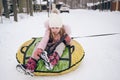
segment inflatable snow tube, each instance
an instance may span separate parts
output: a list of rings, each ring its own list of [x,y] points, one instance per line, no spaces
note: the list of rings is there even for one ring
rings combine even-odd
[[[73,40],[71,41],[73,42],[71,42],[73,46],[66,46],[65,50],[64,50],[63,54],[60,59],[58,63],[52,70],[48,70],[45,68],[43,60],[40,59],[37,64],[37,66],[34,72],[35,77],[36,76],[40,76],[45,75],[43,76],[59,75],[67,73],[74,70],[78,67],[84,56],[84,51],[82,47],[77,41]],[[27,41],[21,45],[16,54],[16,58],[18,62],[18,63],[23,64],[25,64],[30,56],[31,56],[35,46],[42,38],[42,37],[38,38],[32,38],[32,39]]]

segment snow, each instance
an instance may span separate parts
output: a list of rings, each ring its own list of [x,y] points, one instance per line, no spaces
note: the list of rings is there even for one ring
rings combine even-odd
[[[70,13],[65,13],[59,14],[62,16],[64,23],[70,26],[72,31],[71,37],[72,36],[78,36],[82,38],[78,38],[74,39],[77,40],[83,47],[85,51],[85,56],[81,64],[76,70],[66,74],[57,76],[40,76],[34,77],[26,76],[16,71],[16,66],[18,63],[16,59],[16,53],[21,44],[30,39],[33,37],[37,37],[45,35],[44,34],[45,29],[44,26],[44,22],[48,17],[48,13],[46,12],[42,12],[34,13],[34,16],[30,16],[25,14],[19,14],[18,17],[18,22],[14,22],[12,16],[9,20],[3,17],[3,23],[0,23],[0,67],[1,71],[0,76],[0,80],[50,80],[100,80],[119,80],[120,78],[119,73],[120,75],[120,68],[119,70],[120,64],[120,21],[120,12],[114,11],[116,12],[104,11],[104,12],[96,10],[97,11],[89,10],[75,9],[77,10],[70,10]],[[83,37],[85,36],[101,34],[108,34],[111,33],[117,33],[119,34],[106,36],[92,37]]]

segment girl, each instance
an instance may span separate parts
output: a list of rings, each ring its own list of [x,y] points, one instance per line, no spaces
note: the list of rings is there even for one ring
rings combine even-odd
[[[41,41],[38,44],[33,52],[32,56],[31,56],[26,64],[21,66],[21,69],[24,71],[28,73],[28,72],[32,73],[30,72],[34,72],[35,69],[37,65],[36,65],[38,60],[41,59],[43,59],[45,63],[46,68],[50,70],[53,69],[54,66],[58,63],[59,59],[61,56],[64,50],[66,45],[70,45],[70,43],[71,39],[69,35],[70,33],[69,27],[68,29],[67,26],[63,25],[61,17],[58,15],[60,14],[52,13],[51,14],[48,21],[45,24],[46,29],[45,34]]]

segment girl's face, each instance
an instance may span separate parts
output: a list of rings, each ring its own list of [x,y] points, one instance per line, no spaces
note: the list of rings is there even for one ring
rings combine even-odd
[[[60,30],[60,28],[58,27],[51,27],[51,31],[55,34],[58,34]]]

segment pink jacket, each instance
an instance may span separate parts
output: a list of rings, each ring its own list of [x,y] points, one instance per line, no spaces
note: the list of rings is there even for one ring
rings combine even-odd
[[[45,50],[46,47],[49,40],[49,37],[50,33],[49,35],[50,31],[48,30],[49,26],[48,21],[47,22],[46,20],[45,25],[46,30],[44,35],[42,39],[39,43],[37,47],[38,48],[42,48],[40,49]],[[69,27],[66,25],[64,25],[64,28],[67,34],[70,35],[71,31]]]

